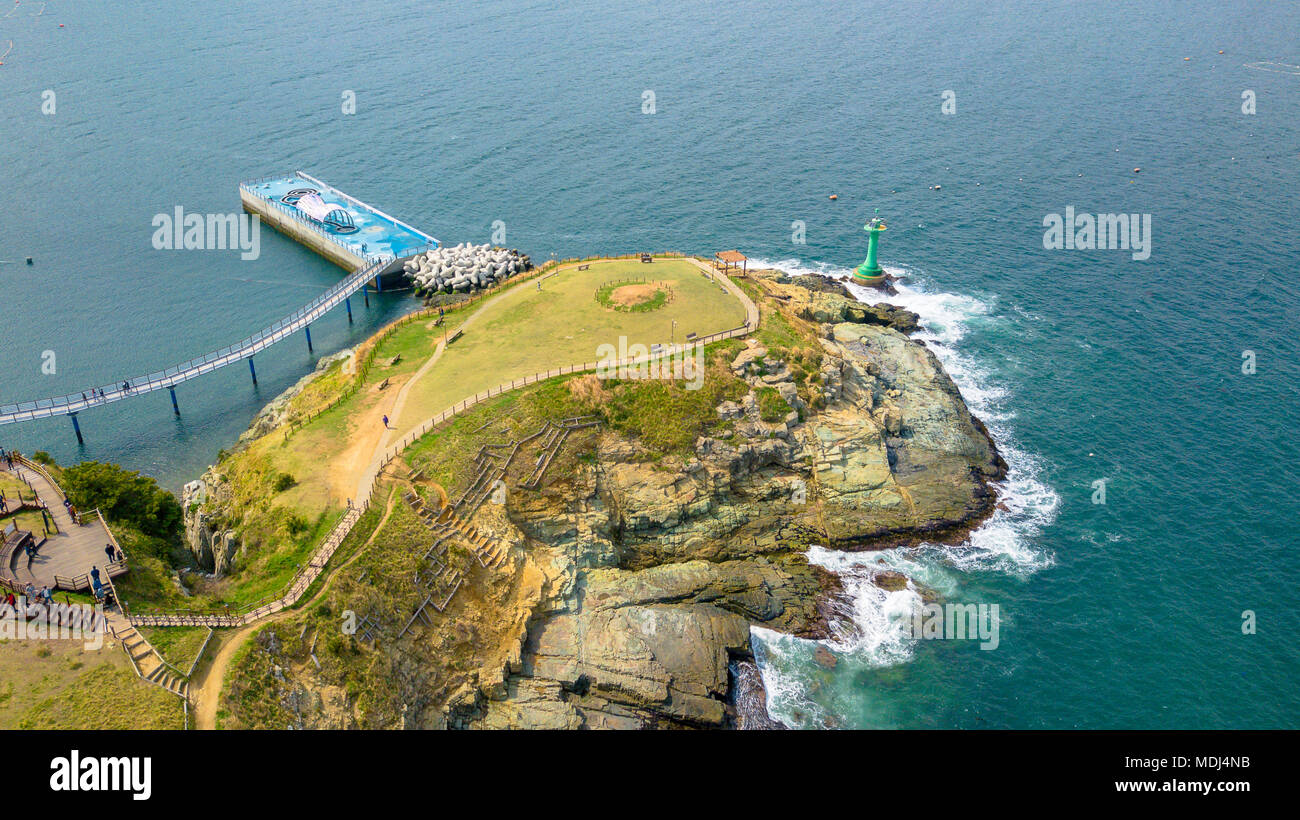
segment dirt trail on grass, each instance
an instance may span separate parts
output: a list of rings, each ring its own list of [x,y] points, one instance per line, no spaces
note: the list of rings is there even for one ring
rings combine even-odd
[[[390,518],[397,495],[393,494],[389,499],[383,516],[369,538],[346,562],[334,568],[317,593],[309,600],[302,603],[302,607],[284,611],[251,625],[223,634],[214,634],[215,653],[209,663],[202,665],[202,676],[190,680],[190,690],[193,697],[195,729],[208,730],[217,728],[216,720],[227,671],[235,654],[253,632],[270,623],[282,620],[300,612],[303,608],[321,599],[330,589],[340,570],[355,562],[373,542]]]
[[[354,417],[345,440],[346,448],[325,465],[331,492],[340,499],[359,500],[379,472],[379,465],[387,448],[413,432],[441,408],[407,407],[411,389],[429,374],[444,354],[447,346],[444,338],[422,366],[395,390],[393,385],[386,389],[380,399]],[[191,691],[195,705],[195,726],[200,729],[215,728],[221,693],[228,668],[235,654],[252,632],[268,623],[289,617],[320,598],[331,586],[339,570],[355,561],[371,544],[388,520],[395,500],[396,493],[389,501],[383,517],[370,537],[347,562],[331,570],[316,595],[294,607],[222,636],[214,636],[215,654],[199,680],[191,680]],[[521,284],[485,301],[458,326],[462,330],[468,329],[485,311],[504,300],[521,298],[530,290]],[[723,287],[742,302],[746,309],[747,325],[754,329],[758,323],[758,309],[741,288],[725,276],[717,276]],[[706,264],[688,257],[687,261],[712,277],[717,274]],[[574,263],[558,268],[542,277],[539,282],[578,265]],[[389,415],[389,424],[386,429],[381,418]],[[445,505],[446,491],[437,487]]]
[[[327,463],[327,478],[332,496],[342,503],[345,499],[359,500],[361,494],[356,491],[356,476],[362,473],[368,464],[376,447],[381,446],[388,433],[383,424],[383,416],[388,415],[391,424],[400,411],[400,404],[412,384],[416,382],[427,368],[428,364],[413,376],[405,380],[398,389],[393,383],[383,391],[378,391],[379,399],[371,406],[363,410],[351,420],[344,450]],[[430,362],[438,357],[436,352]]]
[[[419,369],[396,389],[392,384],[382,392],[380,399],[352,419],[344,450],[325,465],[331,493],[339,499],[360,499],[375,475],[384,452],[396,441],[411,389],[431,371],[446,350],[446,342],[440,340],[434,352]],[[299,606],[225,634],[214,635],[214,654],[199,678],[191,681],[191,690],[194,700],[196,729],[214,729],[227,670],[235,654],[253,632],[268,623],[284,619],[301,610]],[[465,319],[460,328],[468,328],[483,310],[523,289],[514,288],[487,300]],[[328,590],[339,569],[349,564],[368,547],[374,539],[373,535],[348,562],[332,570],[328,579],[310,603]],[[412,422],[408,433],[434,413],[424,408],[418,408],[424,415]],[[392,498],[375,532],[380,532],[392,511]],[[383,415],[389,416],[389,427],[384,428]]]
[[[413,432],[435,414],[445,408],[416,407],[407,415],[407,401],[413,388],[431,371],[447,350],[445,336],[430,357],[397,392],[389,414],[389,428],[383,429],[382,412],[369,413],[369,421],[363,419],[361,429],[373,430],[376,434],[349,444],[348,453],[369,443],[369,461],[364,472],[353,472],[350,477],[356,481],[354,498],[360,498],[379,471],[379,466],[386,451],[396,442]],[[484,311],[507,299],[518,298],[528,290],[521,284],[485,301],[458,326],[459,331],[466,331]],[[565,266],[548,275],[553,275],[572,266]],[[400,432],[404,423],[406,427],[405,432]],[[448,333],[454,329],[447,327]]]

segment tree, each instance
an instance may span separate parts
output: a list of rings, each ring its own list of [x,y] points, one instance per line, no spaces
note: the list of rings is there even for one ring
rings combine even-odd
[[[121,522],[138,530],[147,535],[171,540],[179,536],[183,518],[181,507],[173,494],[160,487],[154,479],[116,465],[90,461],[63,470],[62,486],[68,497],[78,509],[87,510],[98,508],[109,520]]]

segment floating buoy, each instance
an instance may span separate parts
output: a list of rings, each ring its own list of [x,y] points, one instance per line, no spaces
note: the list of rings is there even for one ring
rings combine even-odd
[[[1141,172],[1141,168],[1136,166],[1133,170],[1134,173],[1139,173]]]
[[[941,185],[937,185],[937,183],[934,187],[934,190],[939,190],[941,189]]]
[[[27,257],[26,258],[26,264],[29,265],[33,265],[33,258],[29,256]]]
[[[1184,61],[1190,61],[1190,57],[1184,57]]]
[[[1224,54],[1224,51],[1219,49],[1218,54]]]
[[[838,199],[838,196],[835,194],[830,194],[828,198],[833,201]]]

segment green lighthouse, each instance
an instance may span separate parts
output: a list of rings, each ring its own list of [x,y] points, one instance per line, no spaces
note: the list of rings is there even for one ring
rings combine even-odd
[[[866,285],[877,285],[883,282],[885,277],[885,272],[878,264],[877,257],[879,233],[886,229],[884,222],[877,216],[873,216],[872,220],[863,228],[868,232],[869,236],[867,256],[864,262],[854,270],[853,278],[856,283]],[[878,209],[874,212],[878,215]]]

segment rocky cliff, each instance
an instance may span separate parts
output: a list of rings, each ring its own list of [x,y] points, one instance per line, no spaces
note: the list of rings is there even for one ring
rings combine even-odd
[[[201,569],[219,580],[234,569],[243,539],[229,510],[232,496],[226,477],[213,465],[198,479],[183,486],[181,502],[184,515],[184,535],[185,543]],[[268,434],[286,421],[291,411],[291,402],[334,364],[352,358],[353,350],[346,349],[335,354],[321,358],[314,369],[262,408],[238,441],[235,449],[239,450],[252,441]]]
[[[562,458],[535,490],[515,489],[540,456],[521,454],[521,475],[507,474],[504,504],[483,504],[470,521],[508,556],[491,570],[466,562],[466,582],[449,608],[399,640],[375,641],[364,675],[290,653],[269,657],[281,703],[320,702],[322,692],[338,692],[348,674],[383,694],[359,696],[342,708],[295,708],[292,721],[303,727],[402,726],[481,728],[731,727],[741,722],[734,706],[743,672],[747,699],[754,702],[750,625],[811,637],[824,636],[842,604],[836,579],[803,557],[810,543],[849,550],[880,549],[925,539],[959,538],[990,512],[995,499],[990,484],[1004,475],[1005,464],[930,349],[907,336],[917,317],[888,305],[864,306],[827,283],[759,273],[754,284],[768,321],[789,332],[751,339],[731,350],[722,373],[735,389],[713,409],[716,419],[686,452],[663,453],[608,425],[573,435]],[[376,575],[342,587],[332,606],[347,606]],[[276,634],[298,634],[296,623]]]
[[[988,483],[1003,476],[1005,465],[932,353],[873,312],[870,319],[832,297],[773,285],[801,315],[860,319],[818,326],[822,355],[814,409],[799,394],[787,363],[752,340],[732,364],[752,389],[741,401],[718,406],[719,415],[735,422],[733,436],[700,438],[688,460],[647,461],[636,442],[605,432],[596,443],[597,460],[586,480],[554,485],[538,497],[515,497],[511,517],[528,542],[548,544],[551,560],[577,579],[572,592],[542,603],[524,638],[520,657],[495,693],[463,697],[447,709],[453,724],[472,727],[732,726],[733,662],[750,657],[750,624],[808,636],[823,635],[837,604],[835,579],[802,559],[810,542],[846,549],[871,549],[928,538],[958,537],[989,512],[994,500]],[[779,421],[763,420],[755,390],[775,387],[791,408]]]

